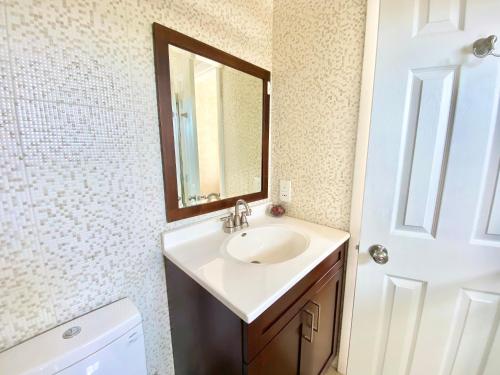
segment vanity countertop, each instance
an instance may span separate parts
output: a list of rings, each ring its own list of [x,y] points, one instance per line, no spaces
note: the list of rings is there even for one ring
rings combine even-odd
[[[265,206],[253,207],[254,214],[248,220],[250,224],[248,228],[229,234],[223,233],[221,221],[214,219],[163,233],[163,253],[172,262],[186,273],[244,321],[250,323],[275,302],[316,266],[349,238],[349,233],[328,227],[289,217],[276,218],[265,215]],[[303,253],[285,262],[270,264],[252,264],[237,260],[228,254],[223,245],[234,236],[241,236],[243,232],[265,226],[281,226],[300,233],[309,239],[308,247]]]

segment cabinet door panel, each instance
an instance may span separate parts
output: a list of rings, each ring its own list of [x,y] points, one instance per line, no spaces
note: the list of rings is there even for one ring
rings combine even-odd
[[[340,322],[340,308],[342,289],[342,274],[343,270],[341,269],[311,298],[309,303],[303,308],[312,312],[315,317],[315,325],[317,325],[317,331],[313,332],[313,338],[312,343],[302,337],[301,348],[301,356],[300,375],[319,375],[331,358],[336,354],[337,346],[338,329]]]
[[[332,275],[342,268],[345,260],[346,243],[340,246],[284,295],[264,312],[254,321],[248,325],[244,325],[244,331],[248,341],[243,353],[245,362],[248,363],[252,362],[255,357],[283,328],[300,310],[311,298],[315,293]]]
[[[293,318],[279,333],[257,356],[247,367],[247,375],[294,375],[298,374],[300,365],[301,339],[301,314],[299,311]]]

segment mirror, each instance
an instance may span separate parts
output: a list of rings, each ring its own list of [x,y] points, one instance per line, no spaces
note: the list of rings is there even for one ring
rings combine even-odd
[[[217,200],[259,192],[261,188],[262,116],[262,82],[259,78],[174,46],[169,46],[170,66],[170,84],[172,103],[178,198],[179,207],[193,206]]]
[[[181,219],[231,206],[239,197],[248,201],[267,198],[267,188],[269,97],[267,90],[270,73],[251,64],[163,26],[154,23],[155,56],[165,190],[167,207],[167,217],[169,221]]]

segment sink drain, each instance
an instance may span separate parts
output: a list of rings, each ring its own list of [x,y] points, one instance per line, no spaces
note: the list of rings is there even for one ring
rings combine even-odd
[[[249,263],[256,264],[261,264],[261,262],[256,260],[252,261]]]

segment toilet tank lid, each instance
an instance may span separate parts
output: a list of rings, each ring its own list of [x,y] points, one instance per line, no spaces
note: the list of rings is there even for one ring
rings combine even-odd
[[[139,311],[127,297],[86,314],[52,329],[14,347],[0,354],[0,374],[18,375],[49,374],[62,370],[104,347],[137,325],[141,324],[141,317]],[[64,332],[68,336],[75,335],[70,338],[63,338]],[[78,326],[81,330],[77,334]]]

